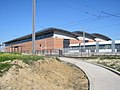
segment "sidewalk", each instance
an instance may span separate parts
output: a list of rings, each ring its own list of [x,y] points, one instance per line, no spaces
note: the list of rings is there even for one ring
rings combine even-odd
[[[78,59],[68,58],[60,57],[60,60],[63,61],[69,62],[73,64],[74,64],[80,68],[85,72],[88,77],[90,81],[90,90],[120,90],[120,76],[119,76],[116,74],[104,68],[88,63]]]

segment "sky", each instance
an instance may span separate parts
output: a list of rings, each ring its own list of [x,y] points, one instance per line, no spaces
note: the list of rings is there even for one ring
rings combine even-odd
[[[73,32],[74,31],[84,31],[90,33],[98,33],[103,34],[109,37],[114,40],[120,40],[120,0],[36,0],[36,32],[42,30],[46,28],[53,27],[62,29]],[[32,33],[32,0],[0,0],[0,43],[8,41],[25,35]]]

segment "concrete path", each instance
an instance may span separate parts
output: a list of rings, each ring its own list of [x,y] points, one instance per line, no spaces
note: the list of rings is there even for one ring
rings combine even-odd
[[[80,68],[85,72],[89,79],[90,83],[90,90],[120,90],[120,76],[119,76],[116,74],[104,68],[88,63],[78,59],[68,58],[66,58],[60,57],[60,60],[72,63],[73,64],[74,64]]]

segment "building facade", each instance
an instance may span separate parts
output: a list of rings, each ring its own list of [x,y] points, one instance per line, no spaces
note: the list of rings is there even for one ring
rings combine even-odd
[[[38,32],[36,32],[35,37],[35,50],[38,51],[43,50],[41,51],[45,50],[50,51],[55,49],[59,49],[68,48],[70,44],[78,43],[79,41],[76,36],[77,35],[75,35],[72,33],[65,30],[54,28],[48,28],[43,30],[42,30]],[[6,52],[25,52],[30,53],[32,50],[32,34],[31,34],[18,38],[14,39],[4,43],[5,45]]]
[[[46,51],[50,53],[52,52],[56,52],[53,50],[61,50],[65,48],[75,47],[79,47],[80,45],[82,46],[86,44],[84,43],[88,43],[88,44],[92,42],[94,43],[95,42],[100,42],[112,40],[110,38],[104,35],[99,34],[95,33],[94,34],[90,34],[86,32],[79,31],[71,32],[64,30],[56,28],[48,28],[43,30],[42,30],[35,33],[35,48],[36,52],[40,52],[44,53]],[[4,41],[5,47],[6,52],[18,52],[27,53],[31,53],[32,49],[32,34],[28,34],[30,35],[26,35],[22,37],[18,38],[5,42]]]

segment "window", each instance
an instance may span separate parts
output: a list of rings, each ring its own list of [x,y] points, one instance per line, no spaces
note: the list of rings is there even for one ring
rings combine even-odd
[[[85,40],[85,42],[89,42],[89,40]]]
[[[41,43],[39,46],[41,47]]]
[[[53,36],[53,33],[51,32],[47,33],[46,33],[35,37],[35,40],[38,40],[51,37]]]
[[[120,49],[120,44],[116,44],[115,47],[116,49]]]
[[[30,38],[27,38],[20,40],[8,43],[9,44],[5,44],[5,46],[10,46],[12,44],[17,44],[27,42],[32,41],[32,37],[28,37]],[[51,37],[53,36],[53,32],[48,32],[46,33],[35,37],[35,40],[38,40],[46,38]]]

